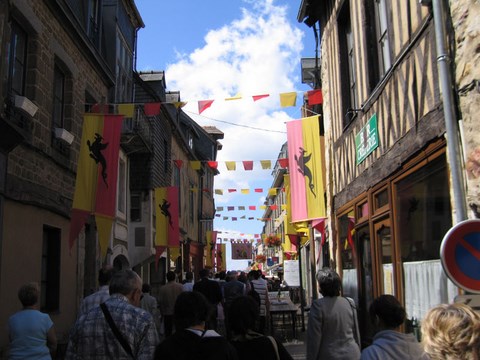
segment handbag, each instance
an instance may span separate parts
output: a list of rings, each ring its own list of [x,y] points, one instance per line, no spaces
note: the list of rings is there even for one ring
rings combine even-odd
[[[345,297],[345,298],[348,302],[349,303],[352,310],[353,319],[354,323],[354,335],[355,341],[360,348],[361,346],[359,333],[358,335],[358,326],[357,321],[356,308],[354,300],[348,297]]]
[[[267,336],[272,343],[272,345],[273,345],[276,357],[277,360],[280,360],[280,357],[277,344],[275,339],[271,336]]]
[[[115,336],[120,343],[123,348],[127,353],[129,355],[134,359],[135,357],[129,344],[122,335],[115,323],[105,303],[101,303],[100,306],[107,322],[112,330]]]

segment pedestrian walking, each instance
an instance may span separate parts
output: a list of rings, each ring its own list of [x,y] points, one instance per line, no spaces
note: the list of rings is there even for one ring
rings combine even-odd
[[[99,306],[93,308],[78,319],[72,330],[67,348],[66,359],[100,359],[130,360],[133,358],[139,360],[152,360],[155,348],[158,343],[158,335],[152,315],[139,307],[142,293],[142,280],[133,270],[123,270],[116,272],[113,276],[109,286],[110,296],[106,301]]]
[[[458,303],[452,304],[441,304],[429,310],[422,321],[421,325],[422,335],[422,343],[426,352],[432,360],[476,360],[480,359],[480,318],[479,314],[467,305]]]
[[[8,321],[8,326],[10,342],[9,355],[8,359],[14,360],[19,359],[26,360],[30,359],[47,360],[54,358],[56,353],[57,341],[54,325],[49,315],[39,311],[39,302],[40,291],[37,283],[29,283],[21,287],[18,292],[18,297],[23,307],[23,309],[11,316]]]
[[[196,291],[191,292],[187,291],[179,295],[175,304],[174,311],[174,317],[176,332],[159,344],[156,350],[154,359],[165,360],[237,360],[237,355],[233,346],[223,337],[213,330],[207,328],[206,322],[213,310],[211,303],[206,299],[204,295]]]
[[[168,271],[166,277],[167,283],[159,289],[159,299],[160,311],[162,316],[164,327],[164,333],[166,337],[170,336],[173,332],[174,323],[173,321],[174,309],[175,303],[178,297],[183,291],[183,285],[177,282],[176,281],[176,274],[172,271]]]
[[[428,360],[429,358],[425,353],[413,334],[405,334],[400,331],[400,326],[405,323],[406,315],[405,310],[394,296],[390,295],[382,295],[373,301],[369,309],[370,319],[376,331],[373,339],[373,343],[362,351],[361,356],[361,360],[402,360],[406,359],[415,360]]]
[[[319,360],[324,359],[337,360],[358,360],[360,357],[360,341],[356,310],[352,300],[341,296],[341,278],[333,269],[325,268],[318,271],[316,276],[322,297],[313,301],[309,312],[307,332],[307,360]]]
[[[233,300],[230,306],[230,312],[228,324],[228,331],[231,336],[230,342],[236,348],[239,360],[248,360],[258,358],[265,360],[293,360],[292,356],[287,351],[280,341],[271,336],[266,336],[258,332],[256,328],[257,321],[260,315],[260,311],[259,306],[255,300],[250,296],[239,296]]]

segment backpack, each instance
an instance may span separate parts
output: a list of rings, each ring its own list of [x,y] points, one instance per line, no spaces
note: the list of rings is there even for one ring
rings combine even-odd
[[[259,294],[254,288],[254,286],[252,282],[250,282],[250,289],[246,296],[248,296],[252,297],[258,305],[259,307],[261,304],[261,299]]]

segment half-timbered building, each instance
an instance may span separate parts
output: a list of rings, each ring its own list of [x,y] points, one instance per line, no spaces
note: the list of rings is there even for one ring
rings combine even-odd
[[[343,279],[344,295],[354,298],[358,306],[364,346],[372,339],[367,311],[372,299],[381,294],[393,294],[402,302],[413,325],[422,319],[427,310],[435,304],[452,301],[459,291],[442,270],[440,248],[443,237],[456,221],[461,210],[454,199],[455,174],[451,166],[462,160],[451,156],[446,114],[459,112],[458,102],[446,105],[444,93],[455,87],[454,81],[442,89],[440,60],[436,44],[439,35],[434,22],[440,22],[440,14],[434,14],[431,1],[359,0],[304,0],[301,4],[298,19],[321,35],[317,86],[323,90],[322,125],[325,131],[327,215],[329,219],[329,239],[330,265],[338,270]],[[453,58],[454,32],[448,10],[444,8],[442,30],[445,35],[446,58]],[[447,71],[453,75],[454,66],[449,66]],[[453,137],[459,137],[459,131],[454,131]]]

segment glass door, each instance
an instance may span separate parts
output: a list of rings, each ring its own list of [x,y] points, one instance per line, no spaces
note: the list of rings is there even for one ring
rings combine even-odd
[[[390,219],[388,218],[374,223],[374,242],[375,250],[379,265],[377,271],[378,276],[377,289],[377,295],[386,294],[395,295],[395,278],[393,262],[394,256],[394,248],[392,240]]]

